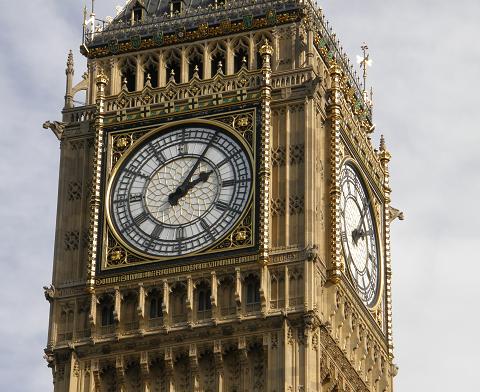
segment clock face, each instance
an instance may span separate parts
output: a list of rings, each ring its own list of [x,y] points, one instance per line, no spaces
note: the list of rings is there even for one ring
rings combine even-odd
[[[379,286],[379,263],[377,239],[371,205],[363,182],[352,165],[346,164],[342,170],[340,206],[341,214],[341,234],[343,250],[348,270],[352,281],[360,297],[366,306],[370,307],[374,305],[378,296]]]
[[[250,199],[252,190],[252,169],[250,157],[242,143],[223,129],[203,124],[188,124],[170,129],[145,140],[122,162],[111,182],[109,194],[110,204],[110,220],[116,234],[130,247],[143,254],[162,257],[181,256],[207,249],[227,234],[240,219]]]

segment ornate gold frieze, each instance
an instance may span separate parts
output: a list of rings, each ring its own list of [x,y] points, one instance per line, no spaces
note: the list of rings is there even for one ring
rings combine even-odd
[[[116,39],[111,40],[109,44],[105,44],[97,47],[89,47],[84,53],[89,59],[100,58],[114,55],[118,55],[136,51],[163,47],[196,41],[200,39],[208,39],[217,38],[232,34],[236,34],[249,31],[286,24],[299,21],[302,15],[302,11],[296,10],[283,13],[277,13],[271,9],[266,16],[246,18],[240,21],[224,21],[217,25],[200,24],[196,29],[187,31],[167,33],[160,32],[162,38],[160,41],[156,36],[145,38],[139,36],[134,40],[120,42]]]

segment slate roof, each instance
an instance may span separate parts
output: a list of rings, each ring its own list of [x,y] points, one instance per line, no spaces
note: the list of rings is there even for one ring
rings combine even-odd
[[[141,0],[147,12],[148,16],[163,16],[164,14],[169,12],[169,0]],[[210,5],[214,3],[214,0],[184,0],[186,14],[191,10],[200,8],[206,8]],[[127,11],[131,9],[137,2],[133,0],[119,16],[120,17]]]

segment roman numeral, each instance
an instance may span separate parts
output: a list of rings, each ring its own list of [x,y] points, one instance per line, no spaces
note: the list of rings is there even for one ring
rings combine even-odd
[[[347,240],[347,236],[345,231],[342,231],[341,233],[341,237],[344,242],[348,241]]]
[[[208,235],[211,239],[214,239],[214,237],[211,231],[211,226],[203,219],[201,219],[200,222],[200,224],[204,230]]]
[[[225,211],[231,208],[230,207],[226,202],[221,201],[217,201],[215,204],[215,206],[218,210],[223,211]]]
[[[138,177],[142,178],[147,179],[150,177],[140,172],[137,172],[129,169],[125,169],[126,177]]]
[[[180,227],[176,229],[176,240],[181,241],[184,239],[185,239],[185,231],[183,227]]]
[[[146,212],[142,212],[142,213],[134,218],[134,223],[138,226],[139,226],[143,223],[148,219],[148,214]]]
[[[131,194],[130,193],[129,198],[130,203],[134,202],[138,202],[142,201],[143,196],[141,195],[143,194]]]
[[[235,185],[236,181],[232,179],[231,180],[227,180],[222,182],[222,187],[230,187]]]
[[[164,227],[163,226],[159,224],[154,229],[151,234],[151,236],[155,238],[159,238],[160,235],[164,229]]]
[[[159,164],[163,164],[166,160],[165,156],[164,156],[162,151],[157,149],[155,145],[151,144],[150,144],[148,149],[147,151],[155,156]]]

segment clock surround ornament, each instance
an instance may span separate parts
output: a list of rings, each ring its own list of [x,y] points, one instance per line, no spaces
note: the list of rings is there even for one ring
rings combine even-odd
[[[108,225],[117,242],[129,251],[147,258],[166,259],[191,256],[208,250],[220,242],[241,222],[248,211],[252,199],[255,170],[252,155],[248,146],[237,133],[217,121],[193,120],[171,124],[150,132],[136,141],[115,165],[111,175],[107,191],[107,217]]]
[[[349,278],[361,300],[369,308],[374,308],[380,296],[381,273],[380,250],[378,239],[377,227],[372,206],[372,198],[358,169],[350,162],[346,162],[342,167],[340,179],[340,207],[341,217],[340,222],[342,247]]]

